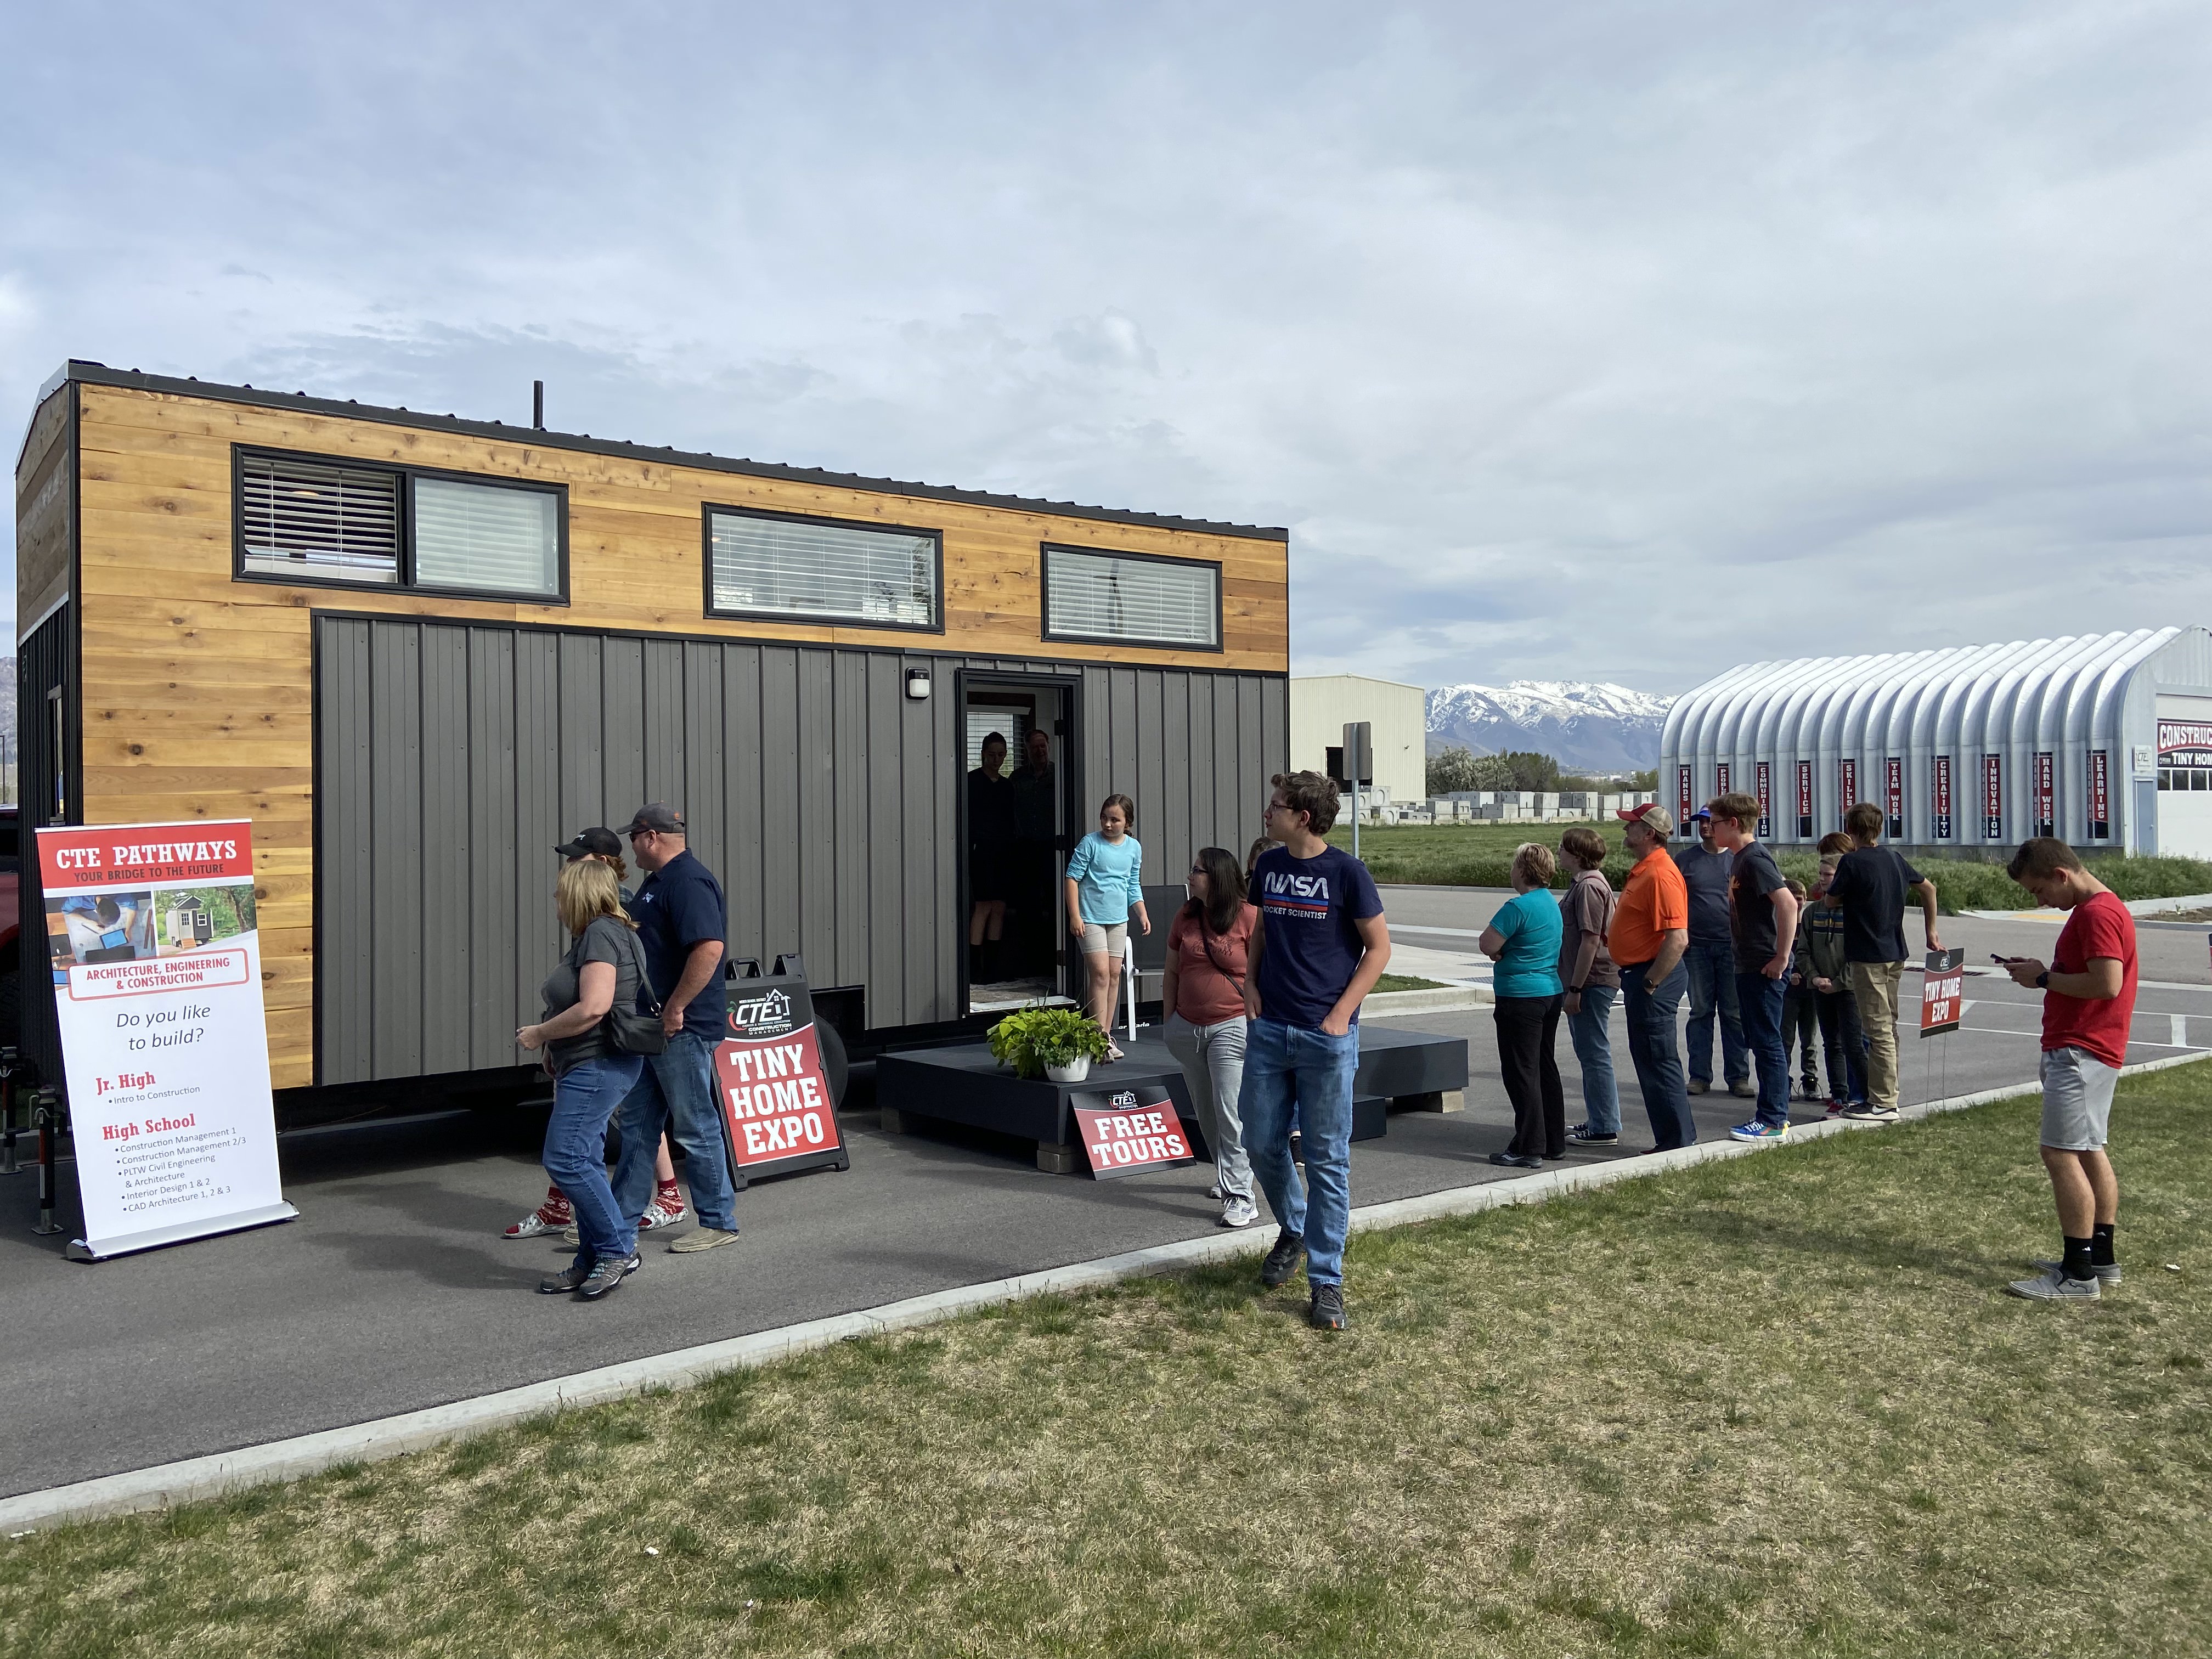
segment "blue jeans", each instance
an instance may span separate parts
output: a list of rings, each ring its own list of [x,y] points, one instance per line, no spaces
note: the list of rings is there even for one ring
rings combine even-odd
[[[547,1127],[542,1161],[548,1176],[571,1203],[580,1234],[576,1264],[588,1267],[599,1255],[629,1259],[635,1251],[636,1218],[618,1206],[604,1163],[605,1133],[611,1116],[636,1084],[643,1066],[637,1056],[618,1055],[583,1061],[556,1079],[554,1108]]]
[[[1570,1036],[1580,1067],[1586,1125],[1592,1133],[1616,1134],[1620,1131],[1619,1101],[1608,1029],[1610,1013],[1620,994],[1614,987],[1588,986],[1580,994],[1580,1012],[1568,1016]]]
[[[1657,984],[1647,984],[1648,963],[1620,965],[1625,1015],[1633,1062],[1657,1150],[1667,1151],[1693,1143],[1698,1137],[1690,1111],[1676,1036],[1676,1017],[1687,981],[1686,970],[1680,964]]]
[[[1340,1037],[1262,1018],[1249,1022],[1239,1104],[1246,1148],[1254,1171],[1282,1231],[1304,1238],[1309,1285],[1340,1285],[1349,1213],[1349,1154],[1353,1081],[1359,1057],[1357,1026]],[[1289,1154],[1289,1135],[1294,1122],[1301,1130],[1306,1176],[1303,1183]]]
[[[1857,1018],[1855,996],[1847,987],[1833,993],[1816,993],[1830,1095],[1854,1105],[1864,1103],[1867,1097],[1866,1047]]]
[[[1721,1033],[1724,1081],[1731,1086],[1749,1078],[1751,1065],[1740,1012],[1732,944],[1690,944],[1684,957],[1691,1006],[1688,1024],[1688,1073],[1691,1080],[1709,1085],[1713,1081],[1712,1056],[1714,1018],[1717,1012]]]
[[[1759,971],[1739,972],[1735,976],[1737,999],[1746,1039],[1755,1063],[1759,1086],[1755,1118],[1760,1124],[1777,1127],[1789,1122],[1790,1057],[1784,1036],[1783,1021],[1788,991],[1786,978],[1770,979]]]
[[[727,1232],[738,1231],[733,1207],[734,1189],[712,1073],[713,1042],[687,1030],[670,1038],[663,1054],[646,1057],[642,1075],[621,1108],[622,1146],[612,1188],[624,1215],[634,1227],[653,1195],[659,1143],[665,1128],[672,1144],[684,1152],[693,1205],[702,1224]]]

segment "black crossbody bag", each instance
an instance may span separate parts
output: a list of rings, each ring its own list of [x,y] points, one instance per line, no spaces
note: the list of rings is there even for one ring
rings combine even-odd
[[[611,1046],[619,1053],[647,1057],[665,1052],[668,1039],[661,1022],[662,1004],[654,997],[640,942],[634,928],[623,929],[639,976],[638,1001],[649,1005],[649,1012],[611,1006],[602,1022]]]

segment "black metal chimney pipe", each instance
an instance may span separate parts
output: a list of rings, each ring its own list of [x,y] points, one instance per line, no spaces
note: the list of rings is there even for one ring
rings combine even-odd
[[[533,383],[533,428],[544,429],[544,382],[541,380],[535,380]]]

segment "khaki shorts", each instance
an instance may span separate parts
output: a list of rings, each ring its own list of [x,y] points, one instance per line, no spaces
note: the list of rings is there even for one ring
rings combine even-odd
[[[1107,954],[1118,958],[1124,954],[1128,927],[1127,922],[1108,925],[1085,921],[1082,935],[1082,950],[1087,955]]]
[[[2101,1149],[2106,1144],[2109,1113],[2119,1071],[2082,1049],[2069,1047],[2043,1052],[2040,1069],[2043,1089],[2040,1145],[2057,1150],[2084,1151]]]

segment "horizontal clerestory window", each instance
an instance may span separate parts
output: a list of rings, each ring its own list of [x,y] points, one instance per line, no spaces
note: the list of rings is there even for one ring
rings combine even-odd
[[[941,631],[942,535],[937,531],[766,513],[753,509],[710,507],[706,509],[707,614]]]
[[[1048,544],[1043,547],[1044,590],[1043,636],[1048,639],[1123,642],[1210,650],[1221,649],[1221,572],[1218,564],[1160,556],[1107,552]]]

